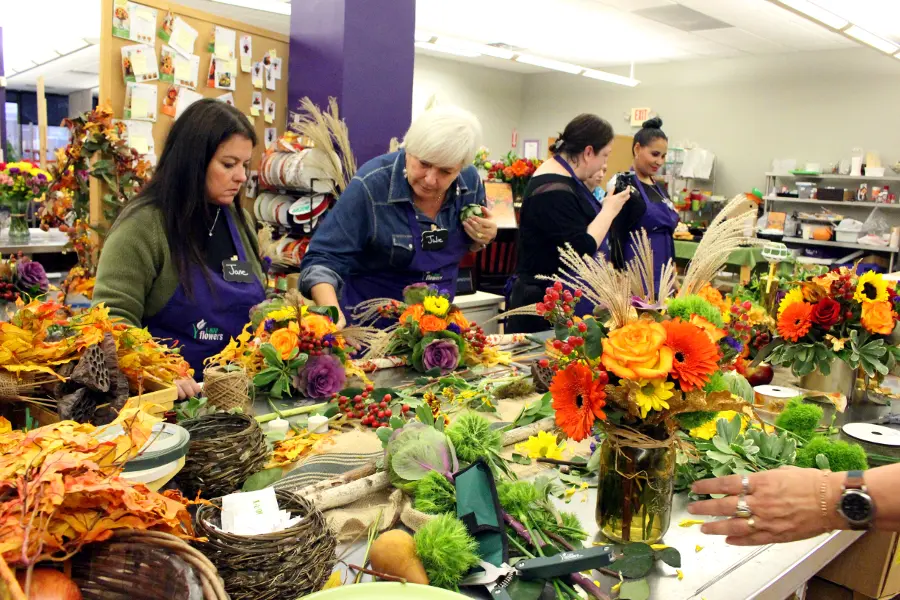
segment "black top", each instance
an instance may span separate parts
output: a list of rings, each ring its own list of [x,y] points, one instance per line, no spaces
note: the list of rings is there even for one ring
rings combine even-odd
[[[208,230],[203,235],[205,239],[201,243],[205,248],[206,264],[214,273],[221,273],[223,268],[221,263],[237,255],[236,247],[232,238],[227,219],[224,211],[229,209],[223,207],[216,221],[216,211],[212,211],[212,217],[215,221],[214,227],[211,221],[209,225],[212,229],[212,236],[208,236]]]
[[[616,268],[624,268],[623,248],[630,242],[630,233],[636,230],[647,209],[639,190],[632,184],[635,189],[633,194],[625,204],[610,226],[609,236],[611,260]],[[661,193],[658,185],[641,182],[649,202],[660,203],[665,202],[668,197]],[[634,172],[618,173],[616,177],[626,176],[632,178],[636,177]]]
[[[569,243],[579,255],[593,255],[597,250],[597,244],[594,238],[587,233],[587,228],[597,215],[595,208],[579,191],[572,177],[556,174],[545,174],[532,177],[526,190],[520,214],[519,239],[518,274],[523,277],[542,275],[552,276],[560,270],[559,248]]]

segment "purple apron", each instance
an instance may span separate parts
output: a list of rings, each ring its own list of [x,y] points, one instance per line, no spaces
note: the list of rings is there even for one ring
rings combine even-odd
[[[202,380],[203,360],[220,352],[232,337],[237,337],[249,320],[250,309],[265,300],[265,290],[258,280],[253,284],[225,281],[221,271],[217,272],[210,271],[210,287],[201,270],[209,267],[192,264],[189,269],[193,299],[189,297],[182,282],[161,311],[145,320],[143,324],[154,337],[180,342],[183,356],[195,371],[195,380]],[[226,209],[224,213],[239,260],[246,261],[247,257],[230,210]]]
[[[560,155],[555,155],[554,158],[571,176],[576,183],[576,187],[581,196],[588,200],[590,204],[595,211],[595,215],[600,213],[601,208],[601,204],[594,195],[592,190],[589,190],[584,182],[577,177],[572,167]],[[582,317],[592,314],[595,307],[596,306],[585,298],[582,298],[575,307],[575,316]],[[598,253],[602,252],[608,256],[608,250],[606,250],[607,241],[605,238],[598,247]]]
[[[364,301],[375,298],[390,298],[402,300],[403,289],[409,285],[424,282],[435,286],[448,293],[452,302],[455,295],[460,262],[467,252],[470,244],[464,231],[461,226],[449,232],[449,238],[444,247],[438,250],[426,251],[422,249],[421,230],[412,201],[404,204],[412,237],[414,254],[409,266],[404,270],[392,270],[373,273],[356,273],[347,277],[342,293],[341,309],[350,325],[353,307]],[[378,327],[391,324],[381,318],[374,326]],[[457,204],[462,200],[457,196]]]
[[[634,229],[644,228],[647,232],[653,253],[655,291],[658,291],[662,267],[671,260],[675,259],[674,239],[673,235],[679,220],[678,213],[666,202],[651,202],[640,179],[635,175],[634,180],[646,206],[646,211]],[[625,263],[635,257],[635,251],[630,241],[624,244],[623,252]],[[662,197],[668,199],[667,195],[657,182],[655,186]]]

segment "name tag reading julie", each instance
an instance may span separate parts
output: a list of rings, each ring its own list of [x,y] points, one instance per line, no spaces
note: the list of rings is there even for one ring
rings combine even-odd
[[[422,232],[421,242],[423,251],[434,251],[443,249],[446,245],[449,239],[449,231],[445,229],[434,229]]]
[[[238,260],[233,258],[222,261],[223,269],[223,274],[224,280],[228,282],[248,283],[252,283],[256,280],[249,262]]]

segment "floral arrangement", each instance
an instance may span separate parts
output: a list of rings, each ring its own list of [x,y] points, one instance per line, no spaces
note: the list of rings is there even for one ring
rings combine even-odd
[[[67,119],[62,122],[71,131],[71,141],[66,147],[58,149],[56,155],[56,164],[53,168],[54,182],[50,189],[49,199],[43,205],[39,213],[43,228],[58,227],[64,231],[78,219],[88,220],[89,177],[95,177],[105,182],[109,189],[104,195],[104,218],[107,223],[112,224],[124,205],[133,197],[150,178],[151,166],[125,139],[127,128],[124,122],[114,119],[113,110],[107,105],[101,105],[91,111],[73,119]]]
[[[900,300],[893,283],[887,281],[878,273],[871,271],[858,275],[852,270],[843,267],[820,276],[814,276],[800,282],[787,293],[778,306],[777,335],[769,349],[768,360],[774,364],[790,364],[792,372],[799,376],[807,375],[817,369],[827,376],[835,359],[844,361],[854,370],[861,368],[871,377],[886,375],[900,360],[900,348],[888,343],[886,338],[893,332],[897,323]]]
[[[490,151],[487,147],[481,146],[476,153],[472,164],[479,170],[488,170],[492,168],[492,164],[489,159]]]
[[[418,371],[431,375],[446,374],[457,369],[460,365],[489,367],[508,362],[509,356],[488,343],[482,328],[466,319],[461,310],[450,302],[449,294],[425,283],[419,283],[407,287],[403,293],[404,301],[380,298],[368,301],[358,306],[353,316],[357,321],[366,323],[381,319],[397,320],[393,325],[385,329],[380,341],[369,350],[368,358],[388,355],[407,357],[410,365]]]
[[[107,429],[69,421],[64,421],[29,431],[12,430],[9,422],[0,416],[0,454],[4,458],[0,467],[0,555],[7,564],[26,568],[42,561],[64,561],[84,545],[109,539],[115,529],[123,528],[160,531],[188,539],[194,538],[186,500],[176,491],[152,492],[145,485],[129,482],[119,476],[126,461],[136,455],[151,436],[153,425],[159,421],[140,409],[126,406],[112,425],[124,428],[123,434],[104,441],[97,436]]]
[[[485,165],[488,171],[487,180],[506,182],[511,184],[513,191],[514,197],[519,198],[523,196],[529,181],[537,169],[543,162],[538,159],[524,159],[517,156],[514,151],[510,151],[502,160],[492,162],[489,166]]]
[[[237,339],[232,338],[227,346],[217,355],[208,359],[206,363],[224,366],[232,364],[244,367],[256,387],[267,391],[270,396],[276,398],[298,394],[310,398],[329,398],[345,388],[349,374],[366,377],[349,362],[348,342],[355,343],[367,333],[350,328],[340,332],[336,326],[337,312],[333,307],[318,308],[305,305],[297,293],[290,293],[284,297],[268,300],[252,309],[249,322]]]
[[[39,298],[49,291],[49,282],[45,271],[42,265],[23,256],[21,251],[18,256],[4,260],[0,256],[0,301],[13,302],[21,301],[29,302]]]
[[[92,299],[96,280],[96,274],[99,256],[99,251],[97,241],[86,221],[78,219],[72,226],[68,227],[63,225],[70,239],[70,243],[77,255],[77,265],[70,270],[61,286],[61,302],[69,295],[82,295],[88,299]]]
[[[47,190],[52,178],[50,174],[39,168],[37,164],[32,161],[21,161],[9,163],[0,163],[0,207],[9,208],[11,215],[9,233],[11,241],[27,241],[30,235],[27,220],[29,204],[34,201],[42,201],[45,197]]]

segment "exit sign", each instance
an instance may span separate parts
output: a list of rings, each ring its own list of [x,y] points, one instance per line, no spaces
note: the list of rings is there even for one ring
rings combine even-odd
[[[631,108],[631,126],[638,127],[642,125],[644,121],[648,120],[650,117],[650,108]]]

